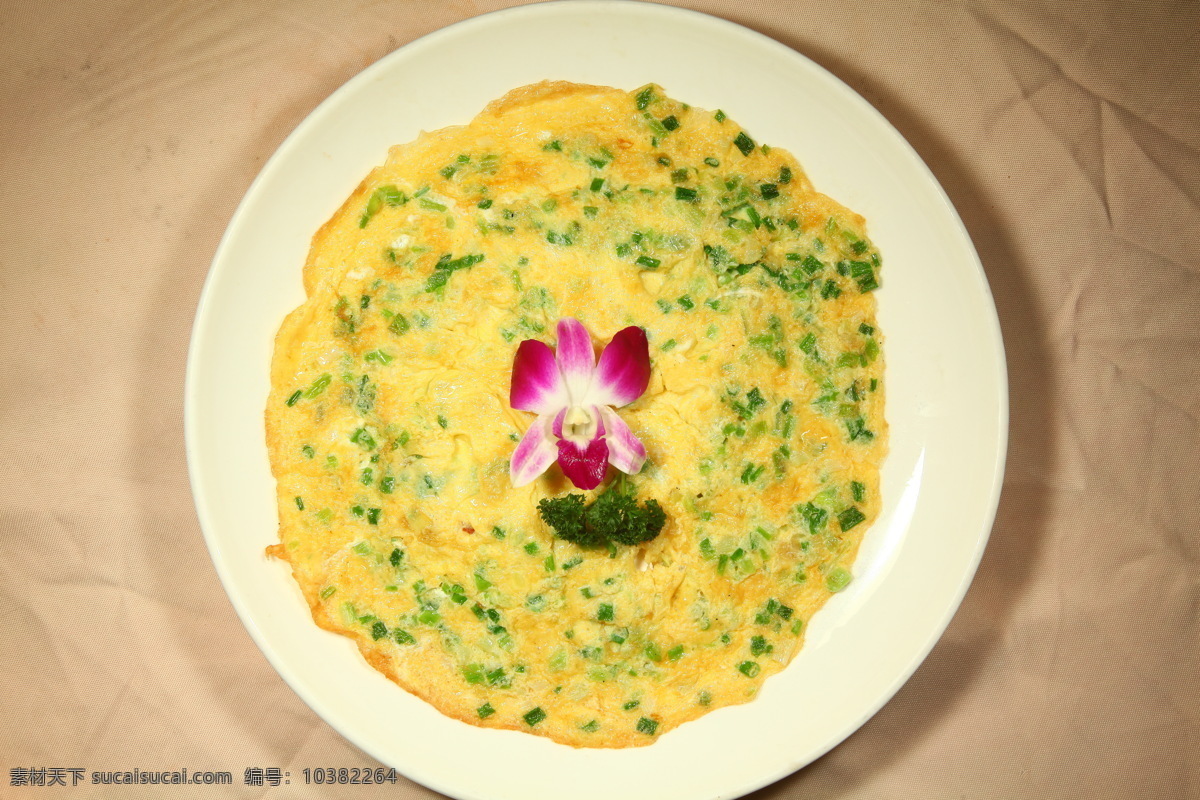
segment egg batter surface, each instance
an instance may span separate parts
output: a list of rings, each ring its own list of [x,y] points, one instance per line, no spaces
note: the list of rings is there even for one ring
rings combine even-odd
[[[848,582],[858,543],[880,509],[879,467],[886,450],[880,338],[875,316],[880,260],[859,216],[815,191],[792,155],[757,142],[725,114],[688,107],[652,85],[636,91],[548,82],[512,91],[465,126],[439,130],[394,148],[315,237],[303,276],[308,300],[285,319],[276,341],[266,425],[280,513],[280,543],[269,552],[288,562],[319,626],[351,637],[373,666],[444,713],[472,724],[525,731],[576,746],[635,747],[721,706],[746,702],[797,653],[812,615]],[[514,351],[524,338],[554,343],[555,323],[564,316],[580,319],[598,347],[630,324],[645,328],[653,370],[648,391],[618,413],[645,445],[650,459],[636,476],[610,472],[593,496],[618,484],[660,504],[668,519],[660,536],[644,545],[585,549],[556,537],[538,515],[538,500],[576,491],[556,466],[527,486],[513,488],[508,459],[535,415],[509,407]]]

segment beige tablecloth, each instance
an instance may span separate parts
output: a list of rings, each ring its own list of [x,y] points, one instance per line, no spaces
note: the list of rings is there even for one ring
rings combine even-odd
[[[908,138],[946,188],[978,247],[998,306],[1009,360],[1012,419],[1009,464],[997,522],[978,575],[948,632],[913,678],[881,712],[828,756],[755,796],[759,798],[1200,798],[1200,431],[1200,4],[1174,3],[871,2],[847,3],[685,0],[684,4],[767,33],[822,64],[865,96]],[[291,786],[248,785],[245,770],[375,765],[307,708],[267,664],[239,622],[212,568],[191,503],[182,437],[184,361],[197,300],[218,239],[247,186],[283,138],[326,96],[367,65],[415,38],[505,2],[226,2],[173,0],[82,3],[0,2],[0,763],[0,797],[433,797],[435,793],[403,779],[394,788]],[[231,771],[233,787],[104,789],[88,785],[91,770],[180,769]]]

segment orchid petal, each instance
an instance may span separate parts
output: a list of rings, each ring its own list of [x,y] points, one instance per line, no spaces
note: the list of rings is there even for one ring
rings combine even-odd
[[[558,455],[555,440],[549,433],[550,421],[549,415],[540,415],[534,421],[514,451],[510,464],[510,477],[514,486],[518,487],[529,483],[543,473],[554,461]]]
[[[611,408],[603,407],[600,410],[602,422],[606,430],[606,443],[608,447],[608,461],[617,469],[627,474],[636,474],[642,467],[646,460],[647,454],[644,446],[624,421]]]
[[[553,352],[543,341],[525,340],[519,345],[514,359],[510,393],[510,405],[516,409],[534,412],[540,415],[552,414],[568,404],[567,390]]]
[[[602,481],[607,470],[609,450],[605,437],[605,427],[601,416],[597,421],[597,429],[594,437],[582,447],[566,439],[558,438],[557,442],[558,454],[558,462],[563,472],[578,489],[588,490],[596,488]],[[561,437],[562,421],[565,416],[565,410],[554,419],[553,429],[556,436]],[[593,413],[600,415],[600,410],[593,408]]]
[[[616,333],[601,354],[595,375],[586,399],[580,401],[605,406],[623,406],[632,402],[642,395],[648,386],[651,370],[646,333],[641,327],[630,326]]]
[[[596,360],[590,336],[582,324],[574,318],[562,318],[557,325],[558,337],[556,359],[568,392],[571,402],[580,402],[587,393],[589,387],[592,383]]]

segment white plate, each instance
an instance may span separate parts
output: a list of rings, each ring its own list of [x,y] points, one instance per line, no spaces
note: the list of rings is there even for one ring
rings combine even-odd
[[[984,274],[964,227],[931,173],[897,132],[859,96],[817,65],[773,40],[723,20],[661,5],[583,0],[521,7],[470,19],[409,44],[362,72],[316,109],[281,146],[249,190],[219,247],[199,305],[188,364],[185,417],[189,466],[199,517],[219,575],[244,624],[277,671],[320,716],[362,749],[420,783],[462,800],[643,797],[665,800],[738,797],[806,765],[855,731],[897,691],[940,637],[966,590],[987,541],[1000,490],[1007,433],[1007,384],[999,325]],[[488,102],[513,88],[548,78],[635,88],[653,80],[682,102],[725,111],[759,141],[785,147],[798,157],[819,189],[864,215],[884,261],[879,318],[884,335],[891,450],[883,471],[884,510],[861,549],[853,584],[817,614],[801,654],[749,704],[721,709],[662,736],[653,746],[620,751],[576,750],[526,734],[480,729],[446,718],[369,668],[349,640],[317,629],[286,567],[262,555],[277,536],[275,497],[264,441],[263,418],[273,337],[285,313],[302,302],[301,271],[311,237],[393,144],[411,140],[421,131],[467,122]]]

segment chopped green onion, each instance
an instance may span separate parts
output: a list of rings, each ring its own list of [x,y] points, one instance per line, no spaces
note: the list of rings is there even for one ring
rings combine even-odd
[[[778,187],[774,184],[768,183],[760,184],[760,193],[763,199],[767,200],[777,198],[779,195]]]
[[[826,585],[829,591],[834,592],[839,592],[846,588],[852,580],[852,576],[850,572],[841,567],[837,567],[829,573],[826,579]]]
[[[646,717],[642,717],[637,724],[637,731],[646,735],[651,736],[656,734],[659,723],[652,719]]]
[[[846,424],[850,440],[855,440],[859,439],[870,440],[874,438],[874,433],[866,428],[865,420],[861,417],[857,417],[846,421]]]
[[[858,261],[850,261],[850,275],[857,284],[860,292],[865,293],[873,290],[879,287],[873,265],[868,262]]]
[[[839,525],[843,531],[848,531],[865,520],[866,516],[856,507],[852,506],[839,514],[838,517]]]
[[[320,598],[323,600],[329,599],[338,589],[334,586],[326,586],[320,593]]]
[[[745,131],[741,131],[734,140],[734,143],[744,156],[749,156],[755,147],[755,142],[747,135]]]
[[[679,200],[690,201],[697,199],[697,190],[692,188],[680,186],[675,186],[675,199]]]
[[[738,670],[746,676],[750,678],[754,678],[760,673],[761,669],[760,665],[756,662],[752,661],[742,661],[737,667]]]
[[[823,528],[826,523],[828,516],[828,512],[824,509],[814,505],[813,503],[809,502],[800,508],[800,512],[802,517],[807,523],[810,534],[815,534]]]
[[[312,399],[318,396],[328,387],[332,380],[332,375],[327,372],[316,379],[304,392],[304,397],[308,399]]]
[[[285,404],[290,407],[295,405],[303,395],[303,390],[297,390],[291,395],[290,395]]]
[[[546,712],[539,707],[536,707],[522,716],[527,725],[531,727],[535,726],[546,718]]]
[[[714,114],[714,119],[719,123],[723,122],[727,119],[727,115],[722,110],[718,109]]]
[[[494,708],[489,702],[485,702],[482,706],[478,707],[477,712],[480,719],[485,719],[496,713]]]
[[[601,603],[598,608],[596,618],[599,621],[605,621],[610,622],[614,620],[615,613],[613,604],[607,603]]]
[[[355,429],[355,431],[350,438],[351,442],[358,444],[366,450],[371,450],[375,448],[377,443],[365,427]]]
[[[817,340],[816,336],[813,332],[809,332],[801,340],[798,345],[802,351],[811,356],[816,356],[816,344]]]
[[[762,635],[757,635],[751,638],[750,648],[751,654],[757,657],[768,654],[772,652],[774,648]]]
[[[654,99],[654,92],[652,86],[647,86],[638,93],[635,98],[637,110],[644,110]]]
[[[707,157],[703,160],[705,164],[711,167],[719,167],[720,163],[718,159],[711,157]]]
[[[387,329],[392,333],[398,335],[402,335],[410,329],[410,324],[402,314],[396,313],[393,318]]]
[[[750,484],[755,482],[762,474],[766,470],[765,466],[758,466],[748,462],[741,475],[741,482],[744,484]]]
[[[372,627],[371,633],[373,640],[379,641],[378,640],[388,635],[388,631],[386,625],[380,621],[376,621]]]

